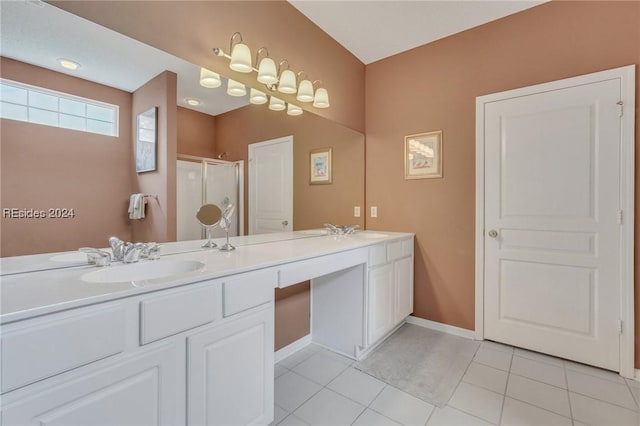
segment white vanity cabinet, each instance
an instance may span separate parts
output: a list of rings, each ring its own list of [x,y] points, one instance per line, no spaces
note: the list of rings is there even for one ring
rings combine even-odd
[[[371,347],[384,337],[409,316],[413,310],[413,237],[382,243],[369,247],[368,278],[367,346]]]
[[[45,425],[112,426],[269,424],[273,417],[274,288],[277,283],[277,270],[265,269],[89,306],[6,324],[0,330],[2,334],[0,425]]]

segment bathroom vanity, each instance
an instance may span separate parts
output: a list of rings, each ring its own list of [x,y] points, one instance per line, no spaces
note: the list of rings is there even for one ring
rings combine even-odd
[[[165,244],[160,260],[101,268],[78,264],[75,253],[2,258],[1,307],[1,422],[3,426],[32,424],[45,425],[199,425],[268,424],[273,420],[274,352],[274,290],[311,279],[311,341],[358,360],[363,357],[398,327],[413,310],[413,234],[358,232],[353,235],[331,236],[314,230],[234,238],[231,242],[239,248],[232,252],[200,249],[201,241]]]

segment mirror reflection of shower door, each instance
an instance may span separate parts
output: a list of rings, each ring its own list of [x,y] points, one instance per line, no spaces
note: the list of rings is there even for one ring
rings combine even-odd
[[[196,219],[195,214],[203,204],[210,203],[218,205],[223,211],[229,202],[237,206],[232,219],[232,225],[230,229],[230,236],[244,235],[244,212],[243,208],[244,190],[244,161],[233,162],[186,156],[180,156],[190,161],[177,160],[177,241],[199,240],[204,238],[203,229]],[[223,237],[226,233],[217,227],[211,230],[214,238]]]
[[[203,179],[204,184],[202,198],[203,204],[210,203],[218,205],[224,211],[228,204],[232,204],[236,206],[229,232],[229,236],[243,235],[244,231],[243,203],[243,185],[242,181],[244,172],[244,161],[232,162],[217,160],[209,160],[207,159],[203,161],[204,172]],[[221,229],[216,227],[212,231],[213,237],[222,237],[226,233]]]
[[[202,228],[198,223],[195,216],[202,203],[202,164],[199,162],[177,160],[177,185],[176,190],[177,208],[176,212],[177,220],[177,241],[197,240],[202,238]]]

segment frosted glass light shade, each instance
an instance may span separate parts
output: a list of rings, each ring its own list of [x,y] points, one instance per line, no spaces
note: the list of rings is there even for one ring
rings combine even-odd
[[[207,88],[217,88],[222,84],[221,80],[220,75],[216,73],[205,68],[201,68],[200,73],[200,85]]]
[[[298,89],[297,100],[303,102],[312,102],[314,99],[314,94],[313,85],[310,81],[305,79],[301,81]]]
[[[253,70],[252,65],[252,60],[250,50],[248,46],[242,43],[238,43],[233,47],[229,67],[233,70],[238,72],[247,73],[251,72]]]
[[[286,108],[285,103],[284,101],[280,99],[273,96],[271,96],[269,105],[269,109],[276,111],[281,111],[285,109]]]
[[[264,57],[260,62],[258,72],[257,80],[262,83],[267,85],[274,84],[278,81],[276,66],[275,62],[270,57]]]
[[[253,104],[262,104],[267,103],[268,99],[265,93],[253,88],[251,88],[250,93],[250,102]]]
[[[313,106],[317,108],[327,108],[330,106],[328,94],[327,90],[324,88],[318,88],[316,91],[314,99]]]
[[[227,93],[229,95],[238,97],[246,95],[246,89],[244,85],[234,80],[228,78]]]
[[[297,89],[296,84],[296,76],[294,72],[290,69],[286,69],[281,73],[280,80],[277,90],[282,93],[291,94],[296,93]]]
[[[290,104],[288,104],[287,109],[287,114],[293,116],[297,116],[302,114],[303,112],[302,108],[296,105]]]

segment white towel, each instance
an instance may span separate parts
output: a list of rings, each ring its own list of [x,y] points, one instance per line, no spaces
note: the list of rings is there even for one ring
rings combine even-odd
[[[132,194],[130,197],[129,210],[128,208],[129,218],[132,219],[141,219],[145,217],[144,194]]]

